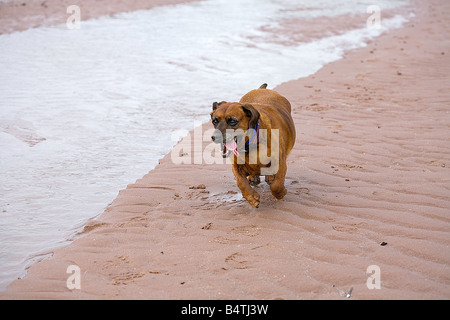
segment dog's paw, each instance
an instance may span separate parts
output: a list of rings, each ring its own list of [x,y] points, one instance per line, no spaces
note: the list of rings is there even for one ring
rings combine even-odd
[[[275,176],[274,178],[274,175],[268,175],[266,176],[265,177],[265,182],[269,185],[271,185],[274,180]]]
[[[260,203],[260,196],[257,192],[253,192],[253,194],[248,195],[244,195],[244,197],[249,203],[252,207],[258,208]]]
[[[260,184],[260,176],[256,175],[249,175],[251,176],[247,176],[249,177],[247,178],[250,184],[250,185],[254,186],[258,186],[256,185]]]
[[[272,191],[272,195],[279,200],[283,198],[287,193],[287,189],[283,187],[283,189],[271,190]]]

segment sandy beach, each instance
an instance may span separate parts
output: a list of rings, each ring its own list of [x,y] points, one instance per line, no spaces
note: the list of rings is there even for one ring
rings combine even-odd
[[[202,133],[211,128],[209,123],[191,132],[192,152],[182,154],[190,164],[174,164],[172,154],[168,154],[155,169],[122,191],[100,217],[89,222],[70,245],[54,250],[53,255],[31,266],[26,276],[11,283],[0,295],[0,299],[347,299],[346,294],[353,288],[350,299],[450,299],[450,109],[450,19],[450,2],[443,0],[413,1],[414,17],[402,28],[376,38],[367,47],[348,52],[343,59],[329,64],[313,75],[272,88],[291,101],[297,133],[296,143],[289,157],[286,184],[288,193],[284,199],[276,200],[264,182],[257,187],[262,199],[259,209],[253,208],[241,197],[229,164],[194,164],[195,157],[211,143],[202,139]],[[57,18],[49,18],[30,23],[17,22],[11,12],[21,16],[31,16],[30,12],[19,13],[19,2],[0,3],[0,15],[12,18],[2,24],[1,33],[52,23]],[[117,1],[112,1],[108,10],[92,2],[92,17],[128,10],[147,9],[152,5],[134,0],[126,9]],[[80,271],[80,289],[68,289],[68,266],[77,266]],[[51,12],[53,6],[67,1],[32,1],[35,6],[45,3]],[[369,288],[368,282],[379,284],[379,288]],[[242,88],[243,95],[253,88]],[[370,276],[379,277],[372,282]]]

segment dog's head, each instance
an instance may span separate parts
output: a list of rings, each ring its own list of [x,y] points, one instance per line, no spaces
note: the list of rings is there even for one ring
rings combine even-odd
[[[260,115],[256,108],[250,104],[230,103],[224,101],[219,103],[215,102],[213,104],[213,110],[211,113],[211,119],[215,130],[211,138],[216,143],[221,143],[222,147],[222,156],[225,158],[231,155],[232,151],[236,154],[236,150],[243,150],[245,143],[245,137],[248,129],[254,129],[259,119]]]

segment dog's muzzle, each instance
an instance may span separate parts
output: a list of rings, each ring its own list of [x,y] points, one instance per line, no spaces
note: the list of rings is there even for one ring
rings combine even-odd
[[[211,137],[212,141],[216,143],[221,143],[222,157],[225,158],[229,157],[232,153],[236,156],[239,156],[239,152],[237,150],[236,136],[231,134],[227,132],[224,135],[220,130],[216,129]]]

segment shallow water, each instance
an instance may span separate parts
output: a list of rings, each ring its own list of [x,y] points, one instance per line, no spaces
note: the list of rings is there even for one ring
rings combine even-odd
[[[310,75],[327,63],[341,58],[345,51],[365,45],[366,41],[390,29],[400,27],[407,19],[400,16],[382,20],[381,29],[365,28],[365,21],[361,21],[361,28],[306,43],[272,41],[278,25],[286,19],[304,19],[366,12],[369,1],[348,1],[343,4],[332,1],[257,0],[237,1],[212,0],[128,13],[82,22],[80,29],[70,29],[65,25],[47,28],[39,28],[0,36],[0,216],[0,288],[24,273],[25,267],[55,247],[67,244],[75,232],[89,219],[101,213],[119,191],[151,170],[185,132],[192,129],[195,123],[208,121],[212,101],[238,100],[243,94],[266,81],[271,89],[280,83]],[[378,1],[384,9],[406,4],[406,1]]]

